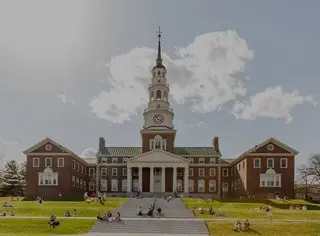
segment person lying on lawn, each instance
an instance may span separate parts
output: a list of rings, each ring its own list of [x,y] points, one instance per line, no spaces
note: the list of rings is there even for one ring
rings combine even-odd
[[[65,214],[65,217],[71,217],[71,213],[67,210]]]

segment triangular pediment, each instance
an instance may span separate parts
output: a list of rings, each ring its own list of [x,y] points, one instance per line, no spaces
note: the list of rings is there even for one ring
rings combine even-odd
[[[37,153],[68,153],[73,154],[71,151],[59,144],[53,140],[49,138],[45,138],[45,139],[37,143],[23,152],[24,154]]]
[[[289,154],[296,155],[299,153],[296,150],[283,143],[276,139],[272,137],[267,140],[257,145],[251,149],[246,152],[248,154],[261,154],[265,153],[276,154]]]
[[[129,163],[189,163],[189,162],[186,158],[178,156],[172,153],[157,149],[158,150],[153,150],[134,157],[129,159],[128,162]]]

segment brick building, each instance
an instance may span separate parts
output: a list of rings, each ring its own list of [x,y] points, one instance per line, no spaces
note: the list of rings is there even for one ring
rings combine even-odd
[[[140,132],[142,141],[142,147],[106,147],[104,137],[99,138],[99,148],[95,158],[82,158],[51,139],[47,138],[23,152],[27,155],[27,186],[26,195],[31,196],[43,195],[48,196],[56,196],[60,194],[70,196],[82,196],[85,191],[99,191],[114,195],[128,195],[139,190],[145,194],[181,192],[185,195],[208,195],[218,197],[236,198],[245,195],[249,192],[260,198],[273,198],[277,192],[281,196],[286,195],[290,198],[294,198],[294,159],[298,152],[273,137],[255,146],[235,159],[223,159],[220,150],[218,137],[213,137],[212,146],[206,147],[175,147],[175,141],[176,131],[173,125],[174,114],[168,99],[170,90],[167,80],[167,70],[162,63],[160,39],[161,35],[159,33],[158,52],[156,63],[152,70],[151,83],[148,88],[149,94],[149,103],[143,114],[144,120],[144,125]]]

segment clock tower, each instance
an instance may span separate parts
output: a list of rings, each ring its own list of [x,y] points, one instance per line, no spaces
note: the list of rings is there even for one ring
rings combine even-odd
[[[170,91],[166,76],[167,72],[165,67],[162,63],[161,48],[161,32],[159,26],[158,37],[158,52],[156,62],[156,64],[151,71],[152,77],[151,83],[148,88],[149,98],[148,107],[145,109],[143,114],[144,118],[144,125],[141,131],[142,139],[142,145],[143,153],[154,149],[161,149],[165,150],[169,152],[173,152],[176,130],[174,130],[173,123],[174,114],[169,102],[169,93]]]

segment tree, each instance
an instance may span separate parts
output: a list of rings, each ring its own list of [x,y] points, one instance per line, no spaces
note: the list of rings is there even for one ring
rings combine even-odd
[[[315,181],[318,181],[320,184],[320,155],[319,153],[317,154],[312,154],[309,159],[308,162],[308,167],[307,165],[308,172],[310,176],[314,176],[315,177]]]
[[[21,194],[21,196],[24,196],[24,192],[26,185],[26,178],[27,168],[27,164],[25,160],[24,162],[20,163],[19,170],[19,187]]]
[[[311,188],[316,180],[316,176],[310,174],[310,171],[308,166],[306,165],[302,165],[298,170],[297,184],[296,189],[296,193],[298,193],[304,195],[305,201],[306,199],[307,201],[310,188]]]
[[[1,191],[4,195],[9,195],[13,196],[17,195],[22,196],[25,194],[23,192],[25,184],[25,175],[26,171],[24,163],[20,165],[14,160],[12,160],[7,162],[4,168],[3,173],[3,177]]]

